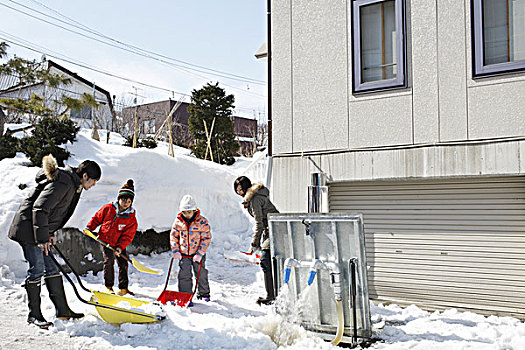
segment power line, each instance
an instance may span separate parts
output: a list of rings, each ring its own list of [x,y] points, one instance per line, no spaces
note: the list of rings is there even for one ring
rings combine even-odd
[[[33,2],[49,10],[66,19],[83,27],[83,29],[94,34],[128,47],[132,48],[167,59],[173,61],[185,64],[191,66],[204,69],[213,72],[239,78],[244,79],[248,82],[252,82],[256,84],[264,85],[267,83],[264,81],[239,75],[218,70],[187,62],[185,61],[173,58],[129,44],[110,37],[87,26],[63,14],[58,11],[51,8],[40,2],[35,0],[30,0]],[[13,0],[8,0],[14,3],[18,3]],[[32,9],[33,11],[37,10]]]
[[[35,44],[0,30],[0,39],[7,42],[24,48],[40,54],[44,54],[50,57],[53,57],[77,66],[90,70],[94,71],[98,73],[129,82],[135,83],[143,86],[153,88],[159,90],[177,94],[178,95],[187,97],[191,97],[191,95],[184,93],[179,92],[165,88],[156,86],[131,79],[107,72],[94,67],[89,66],[88,64],[74,59],[62,54],[57,53],[52,50],[47,51],[36,49],[28,45],[39,47],[40,45]],[[2,34],[12,37],[28,44],[25,45],[1,36]],[[238,110],[253,111],[253,108],[245,107],[237,107],[233,110]],[[63,90],[68,92],[77,93],[72,91],[68,90]],[[55,55],[49,53],[49,52],[57,54]]]
[[[62,29],[84,37],[104,44],[113,47],[167,64],[192,74],[196,74],[190,71],[196,71],[201,73],[210,74],[211,71],[215,75],[225,78],[261,85],[265,85],[265,82],[251,78],[212,69],[169,57],[125,43],[98,32],[84,25],[79,26],[62,20],[12,0],[7,0],[13,3],[47,17],[68,25],[90,33],[127,47],[132,49],[124,48],[92,37],[76,31],[51,22],[23,11],[2,3],[0,5],[23,14],[30,17],[44,22]],[[163,60],[166,59],[184,64],[191,67],[186,67]],[[204,69],[210,72],[202,71],[201,69]],[[161,59],[154,56],[161,57],[165,59]],[[67,17],[60,14],[62,16],[71,20]],[[193,67],[198,67],[200,69],[192,68]]]
[[[175,93],[179,95],[189,96],[188,94],[177,92],[173,90],[161,87],[156,86],[120,76],[112,73],[95,68],[90,66],[85,63],[82,63],[71,58],[68,59],[67,56],[58,53],[55,55],[49,52],[55,52],[51,50],[47,51],[36,49],[27,45],[22,44],[1,36],[0,37],[3,40],[7,42],[24,48],[40,54],[44,54],[48,56],[56,58],[74,65],[106,75],[115,78],[134,83],[159,90],[166,91],[171,93]],[[17,38],[18,40],[25,41],[31,45],[39,46],[23,39]],[[7,34],[10,36],[15,37],[0,30],[0,34]]]

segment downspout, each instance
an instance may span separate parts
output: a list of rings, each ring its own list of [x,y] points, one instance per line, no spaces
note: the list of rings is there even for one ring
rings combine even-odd
[[[267,69],[267,90],[268,118],[267,116],[268,124],[268,156],[271,157],[273,152],[272,145],[272,56],[271,33],[271,0],[267,0],[267,64],[268,62]]]
[[[266,187],[270,188],[271,184],[272,162],[272,156],[273,152],[272,145],[272,60],[271,29],[271,0],[267,0],[267,102],[268,108],[267,112],[268,114],[267,118],[268,130],[268,159],[267,168]]]

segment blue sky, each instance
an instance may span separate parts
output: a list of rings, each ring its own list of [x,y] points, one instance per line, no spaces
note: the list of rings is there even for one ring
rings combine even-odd
[[[139,96],[138,102],[151,102],[181,96],[172,91],[190,94],[192,89],[199,88],[209,81],[217,82],[236,98],[236,114],[248,117],[262,117],[265,111],[266,97],[266,63],[254,59],[254,53],[266,40],[266,0],[229,0],[119,1],[11,0],[0,0],[0,41],[11,40],[47,53],[47,57],[57,61],[78,74],[104,88],[121,100],[131,103],[135,90]],[[78,35],[23,14],[19,10],[78,32],[104,40],[77,28],[84,26],[120,42],[182,61],[252,79],[257,82],[231,80],[209,73],[196,72],[190,73],[177,67],[115,48]],[[110,77],[52,57],[57,56],[139,82],[165,88],[169,91],[160,90]],[[9,42],[10,46],[8,53],[39,60],[41,53],[25,49]],[[35,10],[69,23],[74,19],[76,28],[31,10]]]

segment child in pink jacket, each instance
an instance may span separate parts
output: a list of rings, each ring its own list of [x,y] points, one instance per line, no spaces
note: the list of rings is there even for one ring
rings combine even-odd
[[[174,259],[179,259],[178,288],[179,292],[183,292],[192,293],[192,268],[196,278],[200,269],[197,298],[210,302],[210,292],[208,278],[208,271],[205,266],[206,257],[206,253],[211,241],[211,237],[210,227],[206,218],[201,215],[195,201],[191,195],[185,195],[180,202],[180,211],[172,226],[170,237],[170,241]]]

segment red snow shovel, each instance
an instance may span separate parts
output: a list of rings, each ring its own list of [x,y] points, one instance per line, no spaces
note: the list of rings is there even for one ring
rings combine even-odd
[[[187,307],[190,303],[193,297],[197,290],[202,264],[202,260],[199,264],[199,268],[197,276],[193,293],[182,292],[167,290],[168,285],[171,272],[172,266],[174,259],[172,258],[170,262],[169,270],[167,276],[166,282],[163,290],[157,300],[164,304],[169,302],[181,307]],[[188,255],[182,255],[182,258],[186,258],[193,259],[193,257]]]
[[[238,252],[228,253],[224,253],[224,258],[230,261],[231,262],[244,264],[255,265],[259,265],[261,256],[259,254],[241,251],[236,251]]]

